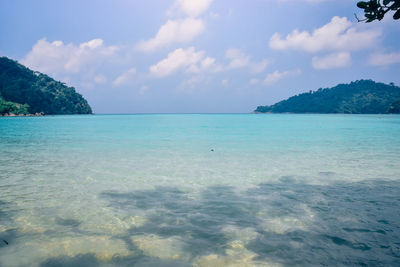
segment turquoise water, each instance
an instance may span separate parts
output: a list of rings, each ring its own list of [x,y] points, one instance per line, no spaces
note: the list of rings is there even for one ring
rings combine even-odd
[[[0,118],[0,266],[279,266],[310,265],[400,265],[400,115],[296,115],[216,114],[204,115],[188,114],[184,115],[108,115]]]

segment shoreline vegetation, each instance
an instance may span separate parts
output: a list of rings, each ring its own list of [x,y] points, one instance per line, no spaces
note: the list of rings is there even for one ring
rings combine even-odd
[[[54,115],[77,114],[92,114],[92,110],[87,101],[81,94],[77,93],[74,87],[70,87],[65,84],[37,71],[33,71],[17,62],[6,57],[0,57],[0,115],[5,116],[33,116]]]
[[[6,101],[0,97],[0,117],[11,117],[32,116],[42,116],[46,115],[43,112],[29,113],[28,108],[29,110],[29,105],[25,104],[21,104],[8,101]]]
[[[0,114],[0,117],[38,117],[46,115],[42,113],[28,114],[18,114],[10,113],[6,113],[4,114]]]
[[[293,96],[269,106],[258,106],[253,113],[307,113],[330,114],[334,113],[341,114],[400,114],[400,87],[396,86],[392,83],[388,84],[380,83],[370,80],[360,80],[345,84],[340,84],[331,88],[321,88],[315,91],[311,91]]]

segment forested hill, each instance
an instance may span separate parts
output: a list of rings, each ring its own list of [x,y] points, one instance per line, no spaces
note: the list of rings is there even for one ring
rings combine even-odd
[[[316,91],[311,91],[294,96],[270,106],[259,106],[254,112],[268,113],[266,112],[275,113],[339,113],[362,114],[373,114],[396,113],[400,113],[400,87],[393,84],[388,85],[383,83],[378,83],[371,80],[360,80],[346,84],[340,84],[332,88],[319,89]]]
[[[29,69],[15,61],[5,57],[0,57],[0,114],[14,113],[15,114],[37,113],[52,114],[92,114],[91,108],[85,99],[71,87],[66,86],[65,84],[55,80],[44,74]]]

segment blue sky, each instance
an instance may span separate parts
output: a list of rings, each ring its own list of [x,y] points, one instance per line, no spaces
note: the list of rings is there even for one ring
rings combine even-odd
[[[382,21],[367,24],[356,22],[353,13],[362,14],[356,6],[357,1],[337,0],[160,0],[135,1],[131,0],[63,1],[44,0],[30,1],[0,0],[0,55],[10,57],[31,68],[45,73],[74,87],[87,99],[96,113],[250,112],[260,105],[271,104],[295,94],[361,79],[371,79],[382,82],[400,84],[400,22],[393,20],[390,15]]]

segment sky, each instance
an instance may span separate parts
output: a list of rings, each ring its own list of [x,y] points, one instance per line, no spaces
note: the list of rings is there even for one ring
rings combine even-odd
[[[358,23],[354,15],[363,16],[362,11],[356,7],[357,1],[345,0],[150,0],[143,1],[125,0],[71,0],[65,1],[43,0],[0,0],[0,56],[7,56],[34,70],[40,71],[74,88],[88,100],[95,113],[251,113],[258,105],[269,105],[296,94],[362,79],[372,79],[379,82],[400,84],[400,22],[393,20],[389,13],[384,20],[370,23]]]

